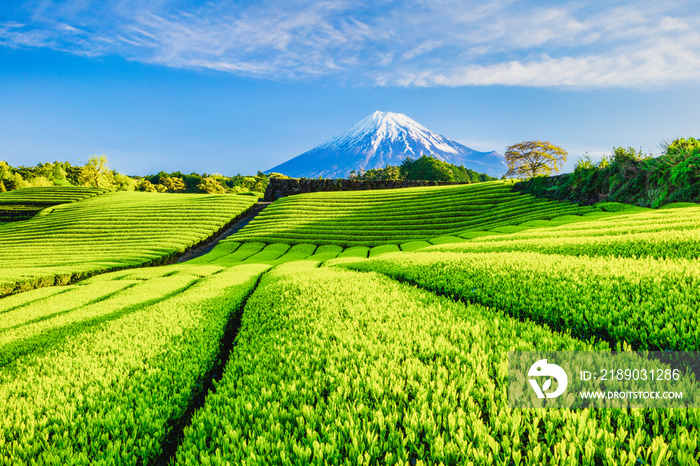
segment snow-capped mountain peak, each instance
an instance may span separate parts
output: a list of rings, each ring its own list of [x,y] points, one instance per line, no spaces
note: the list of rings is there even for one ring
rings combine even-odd
[[[422,154],[415,154],[415,145],[408,141],[415,141],[425,149],[425,153],[431,153],[431,149],[435,147],[446,152],[456,154],[458,151],[444,141],[444,138],[434,133],[405,115],[399,113],[375,111],[374,113],[359,121],[348,130],[318,146],[327,148],[342,147],[353,141],[363,140],[365,147],[375,152],[383,146],[392,146],[398,142],[405,142],[405,150],[417,158]],[[400,143],[399,149],[403,148]]]
[[[478,172],[498,176],[506,172],[507,168],[503,157],[495,152],[478,152],[429,130],[405,115],[400,113],[375,111],[344,132],[330,139],[313,149],[267,171],[276,172],[295,177],[347,177],[352,170],[357,171],[383,167],[387,165],[399,165],[407,157],[417,158],[425,154],[456,165],[462,165]]]

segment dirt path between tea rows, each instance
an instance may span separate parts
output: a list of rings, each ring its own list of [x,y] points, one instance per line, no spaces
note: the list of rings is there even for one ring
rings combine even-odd
[[[216,245],[220,241],[237,232],[244,227],[267,206],[272,202],[258,202],[250,208],[250,210],[227,227],[206,241],[190,249],[177,259],[177,263],[185,262],[196,258],[206,254],[212,250]]]

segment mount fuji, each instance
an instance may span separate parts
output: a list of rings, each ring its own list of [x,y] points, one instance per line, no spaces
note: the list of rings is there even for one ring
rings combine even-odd
[[[457,166],[461,165],[477,172],[499,177],[508,171],[504,157],[496,152],[479,152],[429,130],[405,115],[398,113],[376,111],[344,132],[308,151],[268,170],[264,173],[280,173],[291,177],[322,178],[347,178],[353,170],[357,172],[377,168],[383,168],[387,165],[400,165],[402,161],[408,157],[416,159],[425,154]]]

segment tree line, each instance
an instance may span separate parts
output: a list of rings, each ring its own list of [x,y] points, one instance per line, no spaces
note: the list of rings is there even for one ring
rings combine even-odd
[[[633,148],[614,147],[611,155],[595,161],[586,155],[578,160],[572,173],[568,173],[555,177],[540,176],[548,173],[527,173],[529,179],[516,185],[517,189],[534,194],[588,204],[604,201],[611,202],[618,202],[656,208],[666,204],[678,202],[700,202],[700,140],[692,137],[675,139],[661,144],[662,153],[656,158]]]
[[[92,157],[82,166],[73,165],[68,162],[41,163],[35,166],[21,166],[13,167],[4,161],[0,161],[0,192],[28,187],[45,186],[87,186],[109,188],[114,190],[155,192],[220,194],[227,193],[249,193],[260,196],[266,189],[270,176],[259,172],[253,176],[236,175],[231,177],[218,174],[184,174],[179,171],[168,173],[162,171],[154,175],[142,176],[129,176],[110,169],[106,155]]]
[[[384,168],[355,171],[351,171],[350,179],[369,180],[417,180],[474,183],[489,181],[497,179],[485,174],[466,168],[462,165],[458,166],[440,160],[431,155],[422,154],[417,160],[410,157],[404,159],[400,166],[394,166],[388,165]]]

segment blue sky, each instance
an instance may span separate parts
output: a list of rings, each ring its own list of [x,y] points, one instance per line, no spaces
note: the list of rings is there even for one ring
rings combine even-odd
[[[375,110],[402,112],[430,129],[478,150],[504,151],[507,146],[525,140],[546,139],[570,151],[568,169],[585,151],[596,158],[618,146],[630,146],[658,154],[660,142],[682,136],[700,137],[700,6],[695,0],[680,1],[590,2],[417,0],[413,1],[304,1],[64,0],[5,1],[0,8],[0,159],[17,166],[59,159],[79,164],[94,154],[107,154],[113,168],[132,175],[174,170],[232,174],[268,169],[325,141]]]

